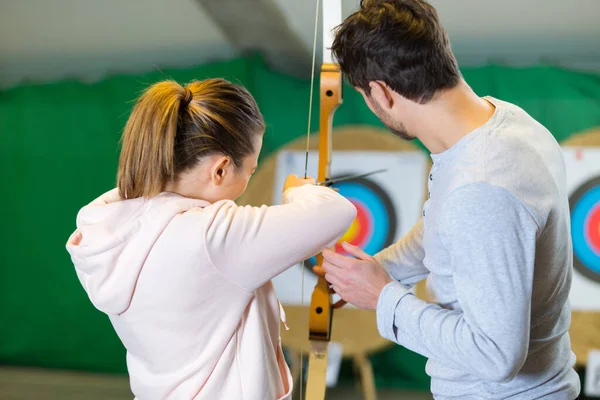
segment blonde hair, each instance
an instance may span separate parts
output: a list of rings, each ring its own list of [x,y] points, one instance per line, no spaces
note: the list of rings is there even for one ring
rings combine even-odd
[[[193,81],[184,87],[171,80],[159,82],[146,89],[135,105],[124,129],[117,178],[117,186],[121,198],[151,197],[160,193],[168,182],[177,179],[178,174],[194,166],[205,156],[217,153],[228,155],[236,168],[241,167],[244,158],[254,152],[254,135],[263,135],[265,128],[264,120],[254,99],[245,88],[222,79],[208,79],[201,81]]]

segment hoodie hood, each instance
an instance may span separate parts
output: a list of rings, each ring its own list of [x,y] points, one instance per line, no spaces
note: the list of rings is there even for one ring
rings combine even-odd
[[[194,207],[203,207],[210,204],[206,201],[191,199],[172,193],[163,193],[150,199],[140,198],[123,200],[119,197],[117,189],[113,189],[90,203],[79,211],[76,222],[77,229],[72,233],[67,242],[66,248],[70,255],[79,279],[95,307],[109,315],[117,315],[127,310],[130,304],[138,277],[146,259],[154,244],[171,221],[176,216]]]

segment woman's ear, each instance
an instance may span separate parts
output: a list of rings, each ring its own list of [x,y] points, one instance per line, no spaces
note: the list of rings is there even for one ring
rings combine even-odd
[[[223,184],[231,166],[231,162],[229,158],[225,156],[217,158],[213,164],[211,172],[211,179],[216,186]]]

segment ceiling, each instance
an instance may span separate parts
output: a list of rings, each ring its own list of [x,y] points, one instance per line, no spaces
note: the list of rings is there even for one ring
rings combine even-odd
[[[204,9],[200,0],[0,0],[0,88],[10,87],[24,81],[45,82],[68,78],[95,81],[109,74],[122,73],[142,73],[157,68],[185,67],[235,56],[239,53],[228,32]],[[462,66],[480,65],[491,62],[509,65],[528,65],[541,62],[582,69],[600,71],[600,0],[431,0],[447,29],[459,62]],[[229,13],[239,21],[239,27],[243,28],[247,15],[236,15],[235,2],[272,3],[282,14],[282,20],[306,48],[308,55],[312,49],[316,0],[229,0],[221,13]],[[343,0],[344,17],[356,9],[359,0]]]

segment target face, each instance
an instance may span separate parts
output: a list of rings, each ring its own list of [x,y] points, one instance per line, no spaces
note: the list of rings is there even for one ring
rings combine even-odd
[[[377,170],[386,170],[373,175],[341,181],[333,185],[339,193],[353,203],[357,210],[356,218],[335,247],[336,252],[346,254],[340,244],[345,241],[358,247],[370,255],[374,255],[399,239],[408,232],[421,217],[422,209],[427,182],[429,157],[421,151],[408,152],[388,151],[336,151],[332,157],[336,162],[331,164],[330,178],[334,179],[352,175],[362,174]],[[304,305],[310,299],[319,278],[311,271],[316,262],[315,257],[298,263],[272,279],[278,297],[283,305]],[[284,150],[278,152],[273,194],[273,204],[282,204],[283,199],[281,190],[288,175],[292,173],[297,174],[307,168],[307,176],[318,177],[318,151],[310,151],[307,158],[306,152],[301,150]],[[402,183],[398,184],[398,176],[402,176]]]
[[[348,255],[340,244],[345,241],[360,248],[368,254],[373,255],[393,243],[396,233],[398,219],[392,201],[383,189],[377,184],[367,178],[356,178],[351,180],[337,183],[332,186],[339,190],[340,194],[349,200],[357,208],[357,216],[350,227],[335,246],[336,252],[344,255]],[[313,257],[303,264],[311,271],[317,260]]]
[[[570,199],[571,217],[571,231],[573,244],[574,258],[574,266],[577,271],[586,277],[600,284],[600,176],[592,178],[576,189]]]

